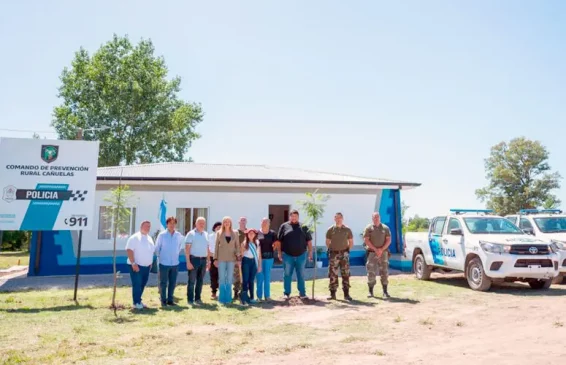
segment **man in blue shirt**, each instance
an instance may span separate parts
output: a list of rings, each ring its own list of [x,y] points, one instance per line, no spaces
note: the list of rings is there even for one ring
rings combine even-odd
[[[206,222],[205,218],[201,217],[198,217],[195,223],[196,228],[192,230],[187,234],[185,242],[185,253],[187,260],[188,277],[187,296],[188,304],[193,305],[196,301],[196,304],[202,304],[201,296],[204,277],[207,269],[208,259],[208,233],[204,230]]]
[[[174,305],[174,294],[177,278],[179,262],[179,254],[182,249],[183,235],[175,229],[177,222],[176,218],[172,216],[166,219],[167,229],[159,234],[156,241],[155,251],[158,258],[159,258],[160,290],[161,302],[162,306],[170,305]]]

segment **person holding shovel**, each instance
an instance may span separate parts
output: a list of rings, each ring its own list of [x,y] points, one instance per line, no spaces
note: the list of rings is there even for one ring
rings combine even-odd
[[[176,230],[177,219],[172,216],[166,219],[166,223],[167,229],[159,234],[156,240],[155,251],[159,261],[159,282],[161,305],[164,306],[170,305],[171,306],[175,305],[174,300],[174,292],[176,287],[179,264],[179,255],[183,248],[183,244],[184,236]]]

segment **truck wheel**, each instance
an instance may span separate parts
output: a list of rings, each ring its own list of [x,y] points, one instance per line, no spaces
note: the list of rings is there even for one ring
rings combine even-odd
[[[553,279],[549,279],[545,280],[535,280],[529,281],[529,284],[532,289],[539,290],[545,290],[549,289],[553,281]]]
[[[481,291],[486,291],[490,289],[492,282],[490,278],[485,274],[481,260],[477,257],[471,260],[468,264],[466,268],[465,274],[469,285],[472,290]]]
[[[557,284],[559,285],[565,283],[564,278],[564,274],[559,274],[558,276],[554,278],[552,284]]]
[[[425,258],[422,254],[418,254],[415,258],[413,264],[413,269],[415,273],[416,278],[420,280],[429,280],[432,272],[432,267],[426,264]]]

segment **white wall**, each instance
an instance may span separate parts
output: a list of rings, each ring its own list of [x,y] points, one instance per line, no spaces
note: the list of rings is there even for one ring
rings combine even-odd
[[[261,219],[268,216],[268,205],[290,205],[292,209],[297,208],[297,201],[305,198],[305,194],[294,192],[290,193],[258,192],[224,192],[138,191],[134,191],[133,205],[137,208],[136,221],[135,225],[137,228],[142,220],[150,220],[152,224],[151,232],[162,229],[158,219],[159,205],[164,193],[167,204],[167,215],[175,215],[176,208],[209,208],[209,228],[216,221],[220,221],[225,216],[231,216],[237,229],[237,221],[240,216],[246,216],[248,220],[248,227],[259,228]],[[331,194],[326,206],[324,216],[317,235],[317,246],[324,246],[325,234],[327,228],[333,224],[334,213],[339,211],[343,213],[345,220],[345,224],[351,228],[354,234],[355,245],[362,245],[360,234],[366,225],[371,222],[371,215],[376,205],[376,191],[366,193],[354,194]],[[92,231],[83,231],[83,250],[88,251],[112,250],[112,240],[98,240],[98,224],[99,206],[105,205],[104,198],[107,194],[107,190],[96,190],[95,224]],[[125,238],[118,241],[118,249],[123,249],[125,245]]]

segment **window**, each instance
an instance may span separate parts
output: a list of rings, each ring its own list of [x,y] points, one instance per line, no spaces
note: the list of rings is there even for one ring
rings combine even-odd
[[[110,211],[109,207],[105,206],[101,206],[99,209],[98,234],[98,239],[103,240],[110,239],[114,238],[112,236],[114,230],[113,217],[110,216]],[[127,237],[136,232],[135,219],[136,221],[136,208],[131,206],[130,210],[130,214],[129,221],[123,223],[118,226],[117,229],[118,238],[122,238]]]
[[[549,233],[566,232],[566,217],[548,217],[534,218],[535,223],[543,233]]]
[[[438,217],[435,222],[432,230],[433,234],[441,235],[443,231],[444,226],[446,222],[446,218],[444,217]]]
[[[452,229],[461,229],[461,227],[459,221],[455,218],[450,218],[449,222],[448,231],[449,234]]]
[[[176,217],[178,222],[177,226],[177,230],[181,233],[185,235],[191,230],[195,228],[196,219],[199,217],[204,217],[207,221],[205,225],[205,230],[207,230],[208,225],[208,208],[176,208]]]
[[[525,218],[521,218],[520,221],[520,228],[523,229],[533,229],[533,227],[529,220]]]
[[[516,222],[517,216],[506,216],[505,218],[509,220],[511,223],[516,224]]]
[[[495,217],[463,217],[464,222],[468,229],[472,234],[524,234],[521,230],[507,219],[503,218]]]

